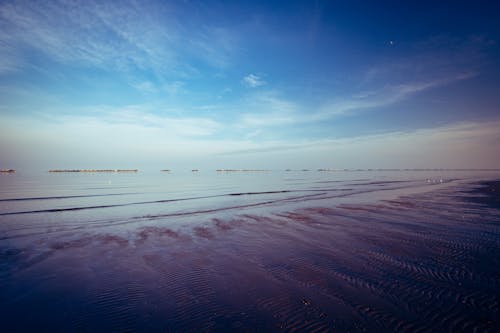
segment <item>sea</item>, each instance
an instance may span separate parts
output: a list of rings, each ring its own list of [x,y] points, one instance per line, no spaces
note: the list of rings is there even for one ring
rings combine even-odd
[[[169,172],[50,172],[0,174],[0,308],[2,332],[404,332],[500,332],[500,170],[264,170],[256,171],[174,170]]]

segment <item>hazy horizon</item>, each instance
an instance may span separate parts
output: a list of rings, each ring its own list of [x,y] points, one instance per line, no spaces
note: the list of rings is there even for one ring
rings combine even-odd
[[[37,3],[26,1],[4,1],[0,6],[0,169],[36,170],[98,168],[137,168],[142,170],[231,168],[235,169],[402,168],[500,168],[500,30],[494,5],[426,4],[337,4],[324,1],[275,3],[171,2],[158,1],[109,3],[56,1]]]

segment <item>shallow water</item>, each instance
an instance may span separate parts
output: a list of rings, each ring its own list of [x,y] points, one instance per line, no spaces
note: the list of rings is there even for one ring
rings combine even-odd
[[[490,179],[500,179],[499,172],[445,171],[274,172],[222,173],[203,171],[196,173],[78,174],[0,175],[0,311],[7,331],[223,331],[447,331],[499,331],[500,217],[497,209],[475,200],[484,194],[470,191],[479,187],[478,182]]]

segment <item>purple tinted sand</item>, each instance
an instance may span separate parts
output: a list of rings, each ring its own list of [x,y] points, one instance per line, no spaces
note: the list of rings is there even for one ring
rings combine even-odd
[[[6,331],[98,331],[219,332],[223,331],[372,332],[461,331],[499,332],[500,302],[500,216],[498,208],[499,182],[489,182],[466,189],[453,187],[365,204],[348,203],[309,207],[277,212],[259,213],[236,210],[216,216],[196,213],[188,223],[171,223],[177,216],[156,219],[124,230],[86,227],[52,230],[11,238],[6,233],[0,244],[0,311],[3,315],[2,325]]]

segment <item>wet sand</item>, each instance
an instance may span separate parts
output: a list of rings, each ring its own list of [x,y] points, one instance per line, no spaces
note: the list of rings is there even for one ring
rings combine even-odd
[[[486,181],[480,183],[480,186],[475,189],[470,191],[471,194],[475,194],[468,199],[473,202],[474,202],[493,208],[500,209],[500,181]]]
[[[500,246],[499,181],[441,188],[437,190],[364,204],[347,203],[306,207],[287,211],[260,213],[235,210],[216,216],[196,213],[188,222],[172,223],[176,216],[152,216],[133,228],[115,229],[95,228],[91,225],[61,230],[54,228],[33,236],[18,234],[16,240],[5,233],[0,241],[0,309],[3,331],[160,332],[255,332],[259,331],[336,332],[500,332]]]

